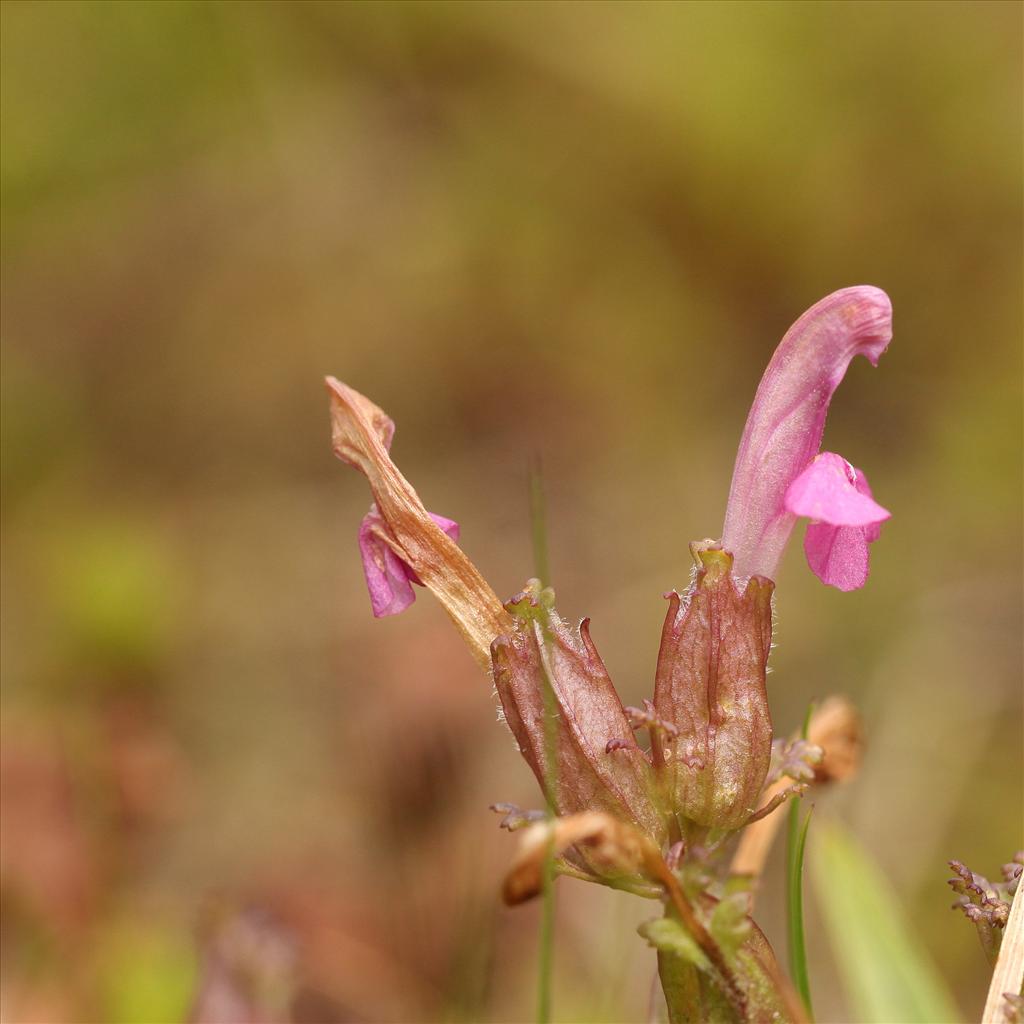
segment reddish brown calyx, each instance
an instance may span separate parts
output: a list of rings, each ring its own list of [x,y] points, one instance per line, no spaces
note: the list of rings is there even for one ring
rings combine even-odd
[[[702,543],[691,547],[700,568],[685,597],[673,592],[662,636],[652,708],[657,721],[674,723],[679,736],[661,733],[664,744],[662,775],[669,804],[679,817],[714,831],[729,832],[742,826],[756,807],[771,761],[772,731],[765,682],[772,632],[772,581],[754,575],[741,587],[732,573],[733,556],[716,544]]]
[[[635,826],[659,843],[666,837],[664,816],[658,801],[657,783],[650,760],[632,735],[633,727],[591,638],[587,619],[574,630],[559,617],[553,606],[553,594],[534,581],[505,606],[515,624],[513,631],[496,639],[492,645],[493,675],[506,720],[522,753],[560,816],[591,810],[602,811]],[[547,713],[552,706],[555,712],[553,727]],[[545,691],[550,686],[550,698],[546,700]]]

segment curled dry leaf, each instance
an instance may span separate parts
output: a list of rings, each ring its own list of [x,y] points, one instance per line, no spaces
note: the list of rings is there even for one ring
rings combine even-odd
[[[511,633],[513,622],[493,590],[462,550],[428,513],[416,492],[391,459],[388,449],[395,426],[389,417],[369,399],[331,376],[325,379],[331,402],[332,447],[338,458],[360,471],[369,483],[380,518],[380,538],[437,598],[464,637],[478,663],[487,671],[491,671],[490,644],[497,636]]]
[[[545,860],[547,856],[560,857],[572,847],[577,847],[584,855],[589,866],[606,878],[624,877],[638,874],[652,876],[652,867],[660,858],[660,853],[652,841],[635,828],[601,812],[584,812],[533,824],[523,831],[517,852],[503,884],[503,899],[508,906],[521,904],[538,895],[542,887]]]
[[[1024,986],[1024,885],[1018,884],[1011,905],[982,1018],[983,1024],[1011,1024],[1015,1016],[1019,1019],[1019,996]]]

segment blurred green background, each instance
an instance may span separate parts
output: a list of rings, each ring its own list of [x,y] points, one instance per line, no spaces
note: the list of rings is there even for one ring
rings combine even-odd
[[[893,297],[896,338],[877,371],[858,359],[833,404],[825,444],[868,471],[877,498],[891,510],[864,591],[845,595],[817,583],[794,542],[780,571],[771,695],[777,729],[794,729],[811,697],[846,692],[864,709],[870,748],[862,775],[816,811],[846,821],[879,862],[969,1020],[980,1012],[989,972],[970,923],[950,910],[946,858],[994,875],[1021,843],[1021,135],[1022,7],[1011,3],[497,4],[485,3],[4,3],[3,8],[3,838],[2,1019],[12,1022],[179,1021],[224,962],[250,964],[298,1021],[527,1020],[533,1011],[538,908],[501,908],[496,893],[514,844],[486,808],[497,799],[538,806],[535,782],[496,720],[491,690],[428,595],[399,619],[372,620],[354,538],[369,499],[361,479],[331,458],[323,375],[332,372],[370,396],[397,420],[394,456],[432,509],[461,521],[464,547],[503,597],[531,575],[526,464],[535,451],[544,458],[554,579],[563,615],[593,617],[593,635],[627,704],[650,693],[667,589],[687,584],[689,540],[719,533],[736,444],[760,373],[786,327],[817,298],[847,284],[876,283]],[[633,929],[653,908],[626,895],[561,881],[554,1009],[562,1020],[644,1020],[653,959]],[[812,899],[808,934],[819,1021],[851,1019]],[[758,916],[773,940],[784,935],[777,849]]]

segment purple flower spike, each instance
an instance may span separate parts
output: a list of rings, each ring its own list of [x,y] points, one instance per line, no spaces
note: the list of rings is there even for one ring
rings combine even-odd
[[[826,584],[848,591],[863,587],[868,575],[868,544],[878,539],[881,525],[891,514],[874,500],[865,475],[836,453],[821,453],[790,485],[785,496],[785,506],[790,513],[811,518],[805,537],[805,552],[812,571]]]
[[[742,578],[755,574],[773,578],[798,514],[789,507],[786,494],[819,452],[830,400],[854,356],[861,353],[875,366],[892,338],[892,312],[889,297],[878,288],[864,285],[838,290],[811,307],[788,331],[771,360],[761,382],[747,420],[734,469],[721,545],[734,555],[734,575]],[[853,562],[838,555],[850,545],[850,537],[836,535],[827,555],[822,533],[812,526],[808,538],[808,555],[815,572],[826,581],[842,587],[860,573],[819,571],[820,567],[842,562],[849,569]],[[866,548],[863,569],[866,577]]]
[[[422,585],[421,580],[412,568],[395,553],[387,539],[387,527],[375,503],[359,525],[358,538],[365,578],[374,617],[383,617],[400,613],[416,600],[412,584]],[[459,540],[460,528],[456,521],[428,512],[431,520],[454,541]]]

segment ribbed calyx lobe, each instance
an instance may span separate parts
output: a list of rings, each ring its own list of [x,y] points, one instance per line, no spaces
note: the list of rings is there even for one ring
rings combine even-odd
[[[772,635],[772,580],[753,575],[741,592],[732,574],[733,556],[715,545],[692,546],[701,567],[685,599],[673,592],[664,626],[656,676],[654,706],[659,717],[676,725],[679,735],[663,738],[664,764],[656,766],[664,782],[670,804],[679,816],[701,826],[726,831],[740,827],[755,808],[769,767],[772,733],[765,680]]]
[[[563,622],[534,583],[505,606],[515,620],[515,631],[492,642],[493,675],[505,717],[523,755],[546,793],[550,789],[559,816],[587,810],[601,810],[634,824],[661,843],[666,835],[664,816],[657,808],[655,777],[647,754],[637,745],[628,717],[591,639],[586,618],[575,631]],[[549,743],[545,733],[545,687],[550,684],[557,712]]]

